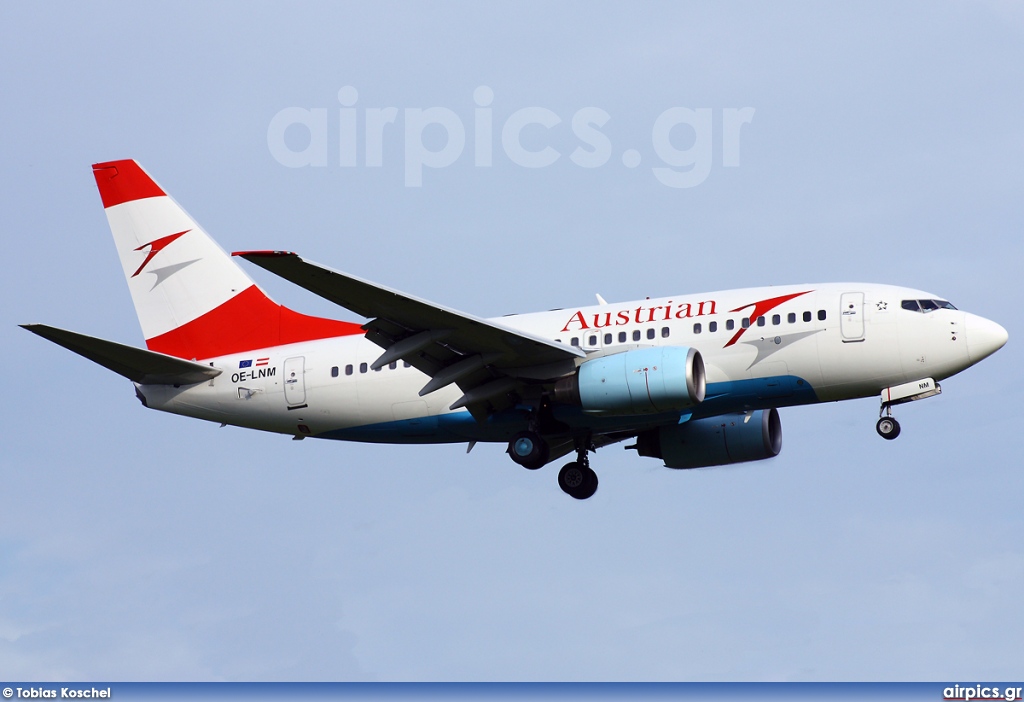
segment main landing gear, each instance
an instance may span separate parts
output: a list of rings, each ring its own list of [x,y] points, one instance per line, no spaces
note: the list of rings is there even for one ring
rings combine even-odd
[[[514,462],[530,470],[538,469],[547,463],[550,449],[546,441],[535,431],[522,431],[513,436],[509,443],[507,452]]]
[[[578,500],[584,500],[590,498],[596,493],[599,481],[595,472],[590,468],[588,452],[591,448],[589,440],[584,441],[578,440],[576,448],[577,452],[577,461],[566,464],[560,471],[558,477],[559,486],[565,493]]]
[[[596,493],[599,481],[595,472],[590,468],[588,452],[594,449],[589,437],[585,439],[577,439],[576,444],[577,459],[563,466],[558,475],[558,484],[565,493],[578,500],[588,499]],[[514,462],[530,470],[535,470],[546,464],[550,456],[550,448],[546,440],[536,431],[529,430],[516,433],[509,442],[507,452]]]

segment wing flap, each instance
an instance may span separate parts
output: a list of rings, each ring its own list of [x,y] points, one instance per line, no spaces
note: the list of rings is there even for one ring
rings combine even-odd
[[[27,324],[20,327],[59,345],[135,382],[142,384],[185,385],[203,382],[222,374],[220,369],[156,352],[149,351],[41,324]]]

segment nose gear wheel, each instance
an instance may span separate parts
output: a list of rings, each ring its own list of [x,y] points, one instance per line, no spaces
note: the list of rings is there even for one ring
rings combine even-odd
[[[892,416],[891,408],[891,404],[883,402],[880,412],[880,418],[876,424],[876,432],[883,438],[887,440],[894,440],[899,436],[901,429],[899,422]]]

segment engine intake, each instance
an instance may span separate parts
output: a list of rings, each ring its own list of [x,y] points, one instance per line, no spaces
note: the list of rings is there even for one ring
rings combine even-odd
[[[686,409],[703,402],[706,386],[705,367],[700,353],[694,348],[667,346],[632,350],[586,361],[579,367],[574,375],[559,380],[555,387],[554,398],[558,402],[580,406],[586,411],[628,415],[661,413]]]
[[[780,453],[782,437],[781,422],[777,409],[772,409],[730,414],[690,421],[685,424],[658,428],[638,435],[636,449],[640,455],[663,459],[667,468],[687,469],[731,464],[772,458]]]

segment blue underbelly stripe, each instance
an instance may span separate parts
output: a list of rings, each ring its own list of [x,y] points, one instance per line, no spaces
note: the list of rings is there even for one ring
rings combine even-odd
[[[811,404],[819,400],[809,382],[795,376],[775,376],[708,384],[704,402],[684,412],[626,417],[585,414],[580,408],[564,406],[555,408],[555,418],[575,429],[588,429],[601,433],[638,431],[660,425],[678,423],[682,414],[689,414],[695,419],[748,410]],[[493,415],[483,422],[477,422],[467,410],[424,418],[391,421],[318,433],[315,438],[381,443],[418,444],[433,443],[456,443],[472,441],[507,441],[513,434],[526,428],[525,411],[508,410]]]

